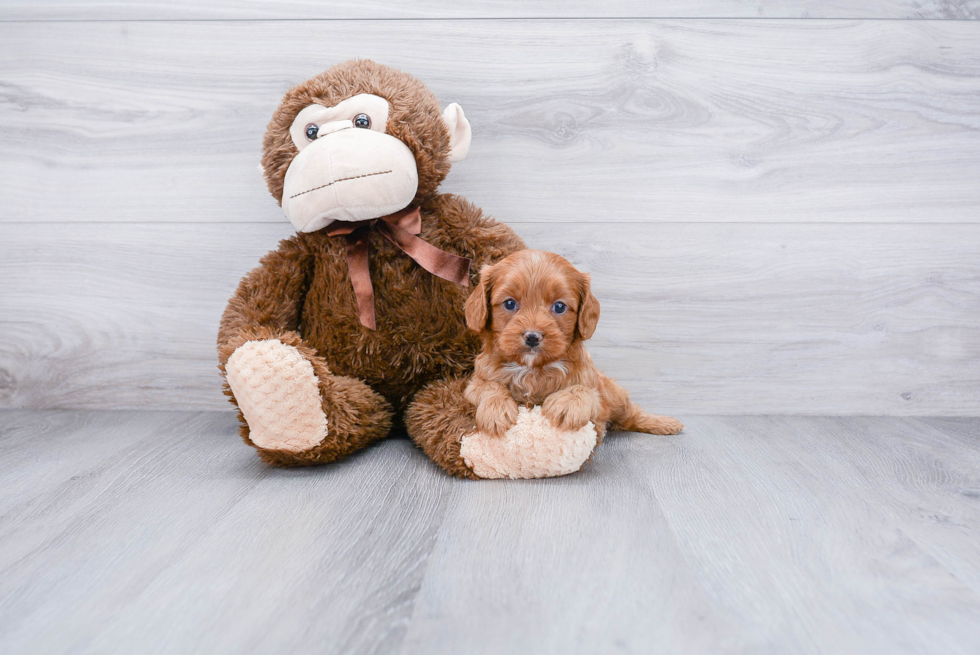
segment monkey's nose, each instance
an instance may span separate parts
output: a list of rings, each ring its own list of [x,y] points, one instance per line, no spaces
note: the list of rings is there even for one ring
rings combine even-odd
[[[542,333],[535,331],[528,331],[523,334],[523,338],[526,345],[531,348],[535,347],[543,341],[543,337]]]
[[[327,135],[343,129],[352,128],[354,123],[350,120],[342,120],[338,121],[332,121],[319,126],[319,128],[316,134],[317,138],[321,138]]]

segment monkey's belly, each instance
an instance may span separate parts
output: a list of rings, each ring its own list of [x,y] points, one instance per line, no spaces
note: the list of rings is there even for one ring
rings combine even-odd
[[[371,252],[371,271],[374,290],[377,330],[372,331],[359,323],[356,304],[345,260],[333,260],[333,266],[319,260],[303,309],[301,333],[303,337],[326,361],[332,373],[360,378],[385,397],[400,412],[414,393],[430,381],[467,374],[479,349],[478,336],[466,330],[462,307],[470,289],[433,276],[400,252],[383,246]]]

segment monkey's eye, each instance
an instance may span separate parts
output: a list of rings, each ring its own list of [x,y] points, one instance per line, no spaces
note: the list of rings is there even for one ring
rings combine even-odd
[[[314,141],[317,137],[319,129],[317,125],[311,123],[306,126],[305,131],[306,138],[310,141]]]
[[[361,113],[354,117],[353,123],[355,127],[367,129],[371,128],[371,119],[367,114]]]
[[[506,299],[502,304],[503,308],[508,311],[513,311],[517,309],[517,302],[513,299]]]
[[[563,314],[567,309],[567,305],[560,301],[556,301],[551,309],[557,314]]]

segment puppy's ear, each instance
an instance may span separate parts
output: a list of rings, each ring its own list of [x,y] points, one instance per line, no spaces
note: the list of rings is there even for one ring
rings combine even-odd
[[[487,329],[489,316],[488,312],[489,298],[492,288],[490,277],[493,266],[484,265],[482,269],[479,282],[466,301],[464,311],[467,328],[476,332],[482,332]]]
[[[580,281],[580,294],[576,330],[579,336],[582,340],[586,340],[592,337],[596,329],[600,314],[600,306],[598,301],[591,291],[591,281],[590,276],[586,274],[582,274]]]

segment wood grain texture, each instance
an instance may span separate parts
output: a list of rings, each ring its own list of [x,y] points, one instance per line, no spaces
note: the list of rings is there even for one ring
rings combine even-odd
[[[980,401],[980,225],[942,225],[692,224],[609,224],[597,239],[595,225],[518,224],[517,229],[530,245],[560,252],[592,275],[603,314],[590,348],[600,368],[621,381],[646,408],[667,413],[753,413],[974,415]],[[220,409],[228,407],[220,394],[214,342],[220,314],[240,277],[292,230],[288,225],[5,224],[0,229],[0,405],[6,407]]]
[[[0,518],[0,534],[5,546],[0,557],[0,643],[4,652],[189,652],[287,652],[289,643],[315,644],[326,633],[330,652],[353,652],[341,637],[355,642],[359,651],[386,651],[385,643],[397,637],[412,611],[411,601],[433,545],[449,479],[408,452],[409,442],[364,453],[342,465],[299,472],[268,469],[240,442],[233,417],[224,413],[110,413],[80,418],[82,430],[67,429],[60,415],[15,413],[3,418],[3,440],[28,441],[35,480],[30,493]],[[63,453],[88,448],[102,453],[75,461],[72,469],[57,468]],[[92,420],[98,420],[102,438],[84,438]],[[15,480],[2,479],[20,491]]]
[[[0,462],[0,649],[5,652],[84,653],[288,652],[367,653],[614,652],[973,653],[980,624],[980,508],[980,419],[694,417],[680,436],[615,435],[605,442],[584,472],[552,480],[473,482],[447,478],[406,440],[390,440],[338,464],[302,470],[269,470],[237,438],[234,417],[228,413],[0,411],[0,447],[12,456]]]
[[[770,634],[765,644],[748,642],[745,649],[775,652],[949,652],[968,653],[975,645],[955,635],[976,633],[980,620],[976,607],[977,589],[971,583],[980,564],[980,553],[970,547],[977,526],[976,504],[961,495],[954,513],[972,516],[955,534],[929,516],[943,507],[949,512],[950,500],[938,497],[929,481],[951,467],[965,474],[948,482],[945,497],[973,488],[980,479],[977,438],[964,447],[951,448],[930,429],[895,419],[817,419],[747,417],[696,420],[687,440],[634,440],[636,460],[666,462],[665,466],[647,466],[641,474],[658,500],[689,565],[698,570],[707,594],[750,634]],[[951,568],[935,554],[947,548],[964,556]],[[751,608],[772,603],[775,611],[761,616]]]
[[[0,222],[280,222],[282,213],[267,193],[256,168],[262,132],[282,93],[294,84],[347,57],[369,57],[412,72],[428,83],[444,103],[460,101],[475,128],[470,158],[456,166],[445,185],[507,221],[766,222],[977,222],[980,192],[980,23],[973,21],[909,21],[722,20],[424,21],[361,21],[0,23]]]
[[[303,20],[317,19],[506,18],[644,17],[649,18],[864,18],[889,19],[980,19],[980,3],[975,0],[794,0],[790,1],[758,0],[733,2],[721,0],[667,0],[654,3],[642,0],[620,0],[598,3],[587,0],[501,0],[493,2],[453,2],[446,0],[418,0],[408,3],[391,0],[363,0],[359,2],[315,2],[311,0],[289,0],[272,3],[255,0],[210,0],[205,3],[180,0],[165,2],[158,0],[6,0],[0,7],[0,20],[175,20],[198,19],[247,20],[266,19]]]

